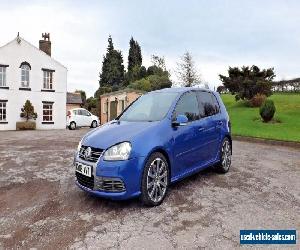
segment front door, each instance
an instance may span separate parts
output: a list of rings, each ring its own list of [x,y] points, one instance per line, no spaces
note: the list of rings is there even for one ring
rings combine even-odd
[[[195,92],[187,92],[182,95],[176,106],[173,118],[174,120],[179,115],[184,115],[188,117],[188,122],[186,125],[173,128],[173,132],[174,144],[173,148],[174,156],[178,170],[183,174],[191,169],[195,166],[198,165],[199,157],[197,150],[199,146],[199,143],[196,128],[197,130],[196,124],[199,118],[199,112],[197,98]]]
[[[91,114],[86,110],[82,110],[82,119],[83,125],[81,126],[91,126],[92,121]]]
[[[110,102],[110,119],[108,120],[112,120],[116,118],[117,116],[117,106],[118,102],[117,101],[114,101]]]

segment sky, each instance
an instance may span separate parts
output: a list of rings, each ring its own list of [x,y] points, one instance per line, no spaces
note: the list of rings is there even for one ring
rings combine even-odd
[[[211,88],[220,85],[219,74],[226,74],[229,66],[257,65],[261,68],[274,67],[277,80],[300,77],[300,1],[286,0],[254,0],[250,1],[230,0],[205,0],[154,0],[150,1],[134,0],[111,0],[61,1],[0,0],[0,21],[1,25],[0,42],[1,46],[14,39],[19,31],[21,37],[38,47],[38,42],[43,32],[50,32],[52,47],[52,56],[68,68],[68,90],[84,89],[88,96],[92,96],[99,86],[98,82],[103,56],[106,52],[108,35],[112,36],[115,48],[122,51],[125,66],[127,66],[129,41],[132,36],[142,47],[143,65],[147,66],[151,65],[151,54],[165,57],[167,67],[171,74],[171,78],[174,82],[178,81],[175,71],[177,63],[187,50],[192,54],[197,70],[201,74],[202,80],[209,83]]]

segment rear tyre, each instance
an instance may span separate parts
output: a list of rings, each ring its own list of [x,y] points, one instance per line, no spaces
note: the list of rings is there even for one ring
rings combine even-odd
[[[165,157],[161,153],[155,152],[150,156],[145,165],[142,178],[141,191],[141,199],[142,203],[148,206],[157,206],[161,204],[165,197],[167,192],[169,181],[169,168],[168,163]]]
[[[231,165],[231,157],[232,153],[231,144],[228,138],[226,137],[225,137],[222,143],[220,154],[221,156],[220,162],[216,165],[216,170],[220,173],[226,173],[228,172]]]
[[[97,121],[93,121],[91,125],[91,128],[96,128],[97,126]]]
[[[76,123],[75,122],[71,122],[69,126],[70,131],[71,130],[75,130],[76,128]]]

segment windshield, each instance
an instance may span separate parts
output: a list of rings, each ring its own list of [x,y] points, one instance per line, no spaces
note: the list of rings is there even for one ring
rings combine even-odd
[[[175,99],[178,93],[173,93],[156,92],[152,93],[146,94],[142,96],[135,102],[123,113],[119,119],[121,121],[158,121],[163,119],[166,115],[171,105]]]

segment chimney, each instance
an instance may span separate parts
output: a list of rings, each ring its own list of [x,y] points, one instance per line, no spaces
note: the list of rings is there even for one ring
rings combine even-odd
[[[42,33],[42,36],[43,40],[39,40],[39,49],[44,52],[50,56],[51,56],[51,48],[50,33]]]

